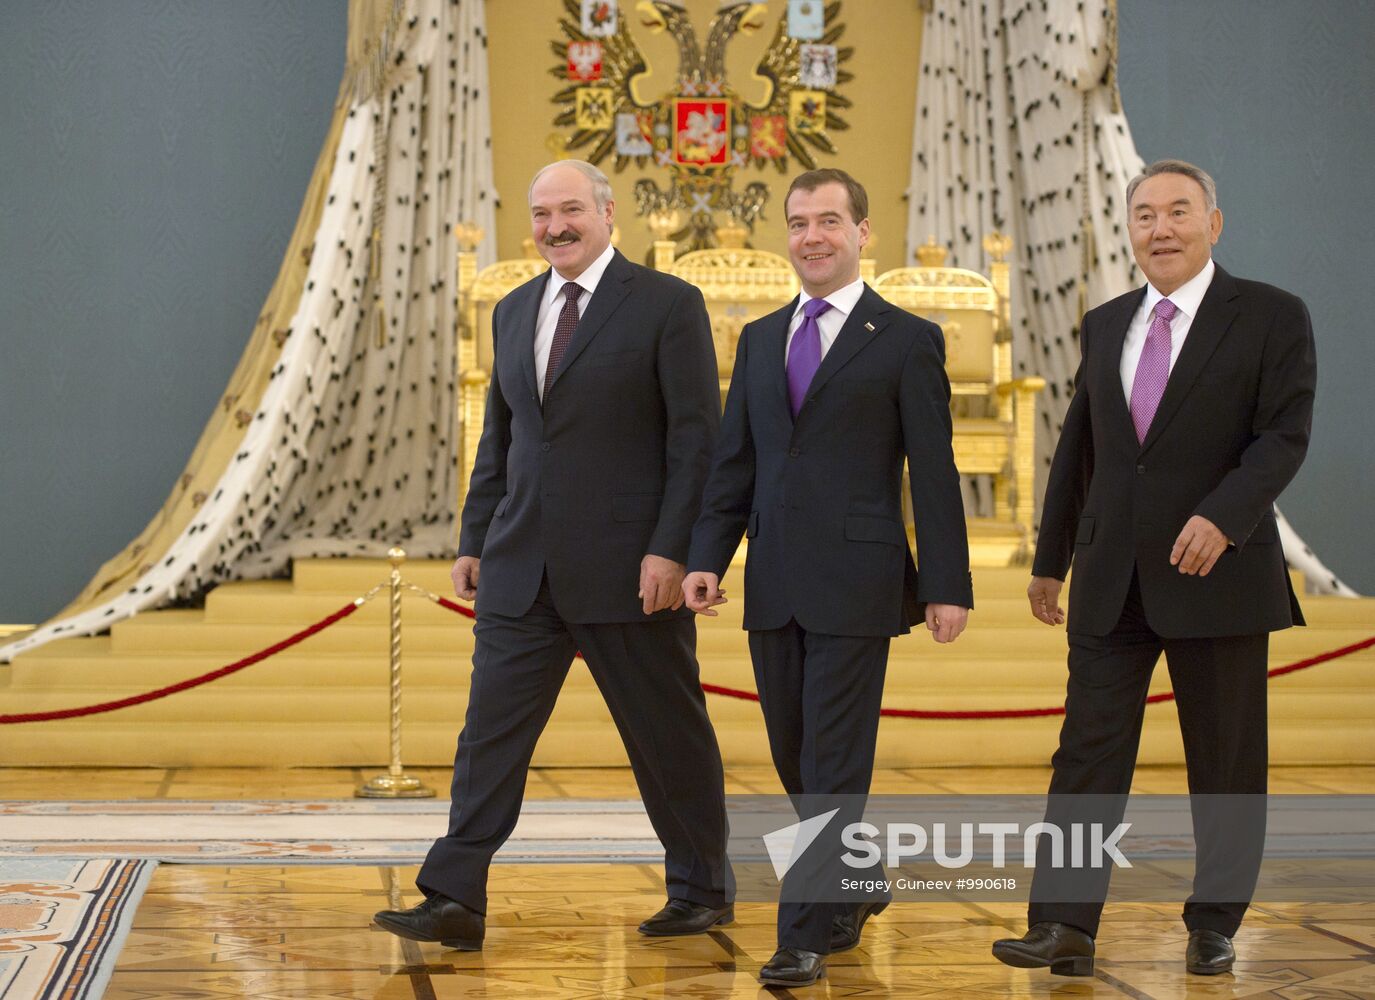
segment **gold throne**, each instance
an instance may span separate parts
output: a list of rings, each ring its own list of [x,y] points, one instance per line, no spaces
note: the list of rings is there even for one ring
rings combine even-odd
[[[941,325],[946,340],[946,368],[952,391],[953,447],[957,467],[963,475],[990,475],[993,489],[992,518],[969,518],[971,561],[976,565],[1006,565],[1028,560],[1033,539],[1035,472],[1035,397],[1046,385],[1039,376],[1012,378],[1009,265],[1004,259],[1012,241],[1001,233],[990,233],[982,243],[990,258],[989,274],[944,266],[947,251],[931,238],[916,251],[920,266],[888,270],[873,282],[874,289],[888,301]]]
[[[995,233],[984,241],[992,261],[989,275],[943,266],[945,251],[931,241],[917,251],[921,266],[895,269],[876,277],[874,260],[861,258],[861,277],[890,302],[940,324],[944,330],[953,400],[955,460],[961,474],[993,477],[993,517],[969,519],[971,556],[975,566],[1009,565],[1029,557],[1034,512],[1035,396],[1046,384],[1040,377],[1012,378],[1007,264],[1003,259],[1011,241]],[[674,256],[674,242],[665,238],[676,220],[650,219],[657,236],[653,252],[655,268],[680,276],[703,291],[712,326],[723,398],[734,365],[736,344],[743,325],[788,303],[799,292],[797,277],[785,256],[744,247],[744,229],[719,230],[720,247]],[[459,415],[462,429],[459,452],[459,506],[464,501],[480,435],[492,360],[491,320],[494,307],[503,296],[547,267],[527,239],[524,259],[501,261],[478,271],[475,249],[483,234],[473,226],[459,226]]]

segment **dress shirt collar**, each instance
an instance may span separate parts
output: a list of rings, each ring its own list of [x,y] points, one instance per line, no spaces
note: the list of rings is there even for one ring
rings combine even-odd
[[[851,283],[824,297],[831,305],[833,310],[842,316],[847,317],[854,309],[863,293],[865,286],[862,279],[858,278]],[[803,308],[813,297],[804,290],[800,292],[798,304],[794,314],[794,319],[800,314]]]
[[[609,243],[602,253],[576,278],[572,280],[583,289],[585,294],[590,296],[595,290],[615,253],[615,248]],[[551,267],[549,280],[546,289],[546,301],[550,302],[563,297],[563,288],[567,281],[559,272]]]
[[[1175,307],[1192,321],[1197,315],[1202,301],[1213,278],[1216,268],[1213,260],[1209,258],[1202,270],[1168,296],[1163,295],[1152,285],[1148,283],[1145,298],[1142,306],[1145,315],[1150,315],[1159,301],[1168,297]]]

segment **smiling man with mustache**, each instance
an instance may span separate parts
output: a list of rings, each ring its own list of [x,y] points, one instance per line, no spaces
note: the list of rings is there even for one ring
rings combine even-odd
[[[697,934],[733,918],[721,758],[699,681],[693,615],[684,607],[680,584],[719,420],[719,385],[713,342],[702,294],[682,280],[630,263],[609,244],[615,210],[607,177],[593,165],[570,159],[537,172],[529,193],[533,237],[550,270],[506,295],[492,314],[493,362],[484,426],[462,516],[459,556],[451,572],[457,596],[476,601],[475,648],[467,714],[456,752],[449,831],[434,843],[416,882],[427,898],[413,909],[377,913],[376,923],[399,936],[471,951],[483,946],[489,861],[517,824],[529,762],[574,656],[580,650],[620,732],[651,823],[664,846],[668,905],[638,928],[646,936]]]

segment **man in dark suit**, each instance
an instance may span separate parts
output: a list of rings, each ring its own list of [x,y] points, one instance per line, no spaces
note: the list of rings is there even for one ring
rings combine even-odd
[[[529,762],[576,652],[581,651],[622,736],[649,817],[665,848],[668,905],[638,928],[649,936],[696,933],[732,919],[722,763],[699,681],[693,616],[683,605],[681,586],[690,537],[719,421],[719,383],[709,323],[700,291],[676,278],[630,263],[610,245],[614,206],[605,174],[582,161],[562,161],[538,172],[529,193],[534,240],[552,269],[503,297],[493,314],[494,361],[482,435],[462,516],[459,556],[451,573],[458,596],[476,601],[475,647],[468,708],[455,759],[449,832],[434,843],[416,882],[427,898],[414,909],[377,913],[376,923],[401,936],[469,950],[481,948],[488,866],[517,821]]]
[[[1212,177],[1192,164],[1170,160],[1154,163],[1127,187],[1133,253],[1149,284],[1086,313],[1082,324],[1080,369],[1051,469],[1029,594],[1032,614],[1050,626],[1065,622],[1059,591],[1073,561],[1066,708],[1050,789],[1048,817],[1064,821],[1086,810],[1110,828],[1118,822],[1131,784],[1150,676],[1162,650],[1167,659],[1181,724],[1197,844],[1195,892],[1183,909],[1189,936],[1185,967],[1195,975],[1227,972],[1235,959],[1231,941],[1248,904],[1260,864],[1267,771],[1266,686],[1268,632],[1304,623],[1286,569],[1271,505],[1300,468],[1309,440],[1316,376],[1313,336],[1307,309],[1297,297],[1271,286],[1232,277],[1210,259],[1223,225]],[[994,955],[1008,964],[1072,975],[1091,975],[1096,934],[1111,867],[1075,874],[1049,868],[1042,836],[1025,937],[995,942]],[[1210,795],[1238,795],[1225,806]]]
[[[743,534],[749,539],[745,577],[744,619],[773,758],[784,787],[805,817],[817,796],[848,796],[851,807],[869,791],[890,637],[923,620],[938,642],[953,642],[965,626],[972,599],[965,520],[951,444],[950,397],[940,328],[887,303],[859,279],[859,254],[870,233],[865,189],[843,171],[825,168],[796,177],[785,200],[789,253],[803,293],[786,307],[743,328],[714,462],[693,536],[684,591],[689,607],[707,615],[722,601],[720,583]],[[824,975],[826,954],[858,945],[863,923],[888,905],[887,895],[851,905],[826,901],[788,876],[778,918],[778,951],[760,973],[767,985],[805,985]],[[921,573],[913,564],[904,526],[901,489],[904,458],[909,468]]]

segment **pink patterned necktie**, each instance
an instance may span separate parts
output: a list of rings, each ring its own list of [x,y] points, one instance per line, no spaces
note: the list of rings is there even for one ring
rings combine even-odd
[[[1151,322],[1135,374],[1130,401],[1130,410],[1139,443],[1144,441],[1161,399],[1170,373],[1171,343],[1171,321],[1178,308],[1167,298],[1161,300],[1155,305]]]
[[[804,320],[794,335],[788,354],[786,369],[792,415],[795,421],[801,409],[812,380],[820,366],[821,358],[820,334],[818,317],[833,307],[826,299],[811,299],[803,306]]]

